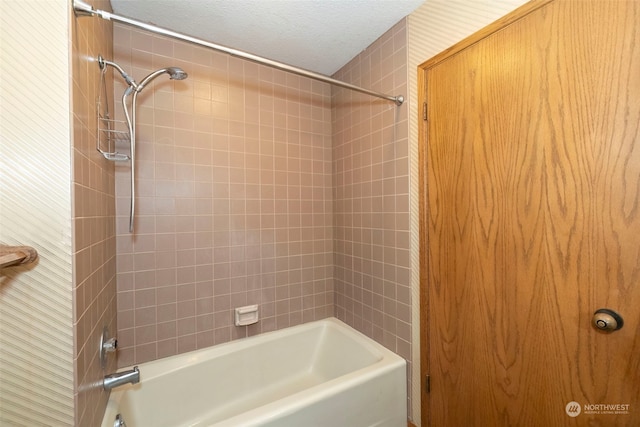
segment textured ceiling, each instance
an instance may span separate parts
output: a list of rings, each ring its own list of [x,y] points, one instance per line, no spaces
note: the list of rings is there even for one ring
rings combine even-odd
[[[329,75],[334,73],[404,17],[421,5],[426,0],[111,0],[114,13],[183,33],[221,45],[241,50],[298,67]]]

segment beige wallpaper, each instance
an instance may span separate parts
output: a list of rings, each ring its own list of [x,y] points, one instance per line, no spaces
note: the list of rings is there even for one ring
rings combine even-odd
[[[1,1],[0,6],[0,181],[0,243],[14,245],[30,245],[37,249],[40,257],[36,263],[28,266],[7,268],[0,271],[0,426],[73,426],[74,420],[71,237],[71,206],[69,184],[71,165],[69,153],[70,118],[69,107],[70,99],[68,67],[69,58],[68,21],[69,12],[66,2],[41,2],[26,14],[23,2]]]
[[[2,19],[2,76],[1,85],[2,117],[1,171],[0,178],[0,242],[14,244],[30,244],[38,249],[40,258],[36,265],[3,270],[0,280],[0,424],[22,426],[54,426],[97,425],[102,418],[107,396],[98,385],[104,373],[99,366],[97,346],[103,323],[115,325],[115,208],[113,167],[100,159],[95,151],[95,101],[98,71],[91,59],[100,51],[111,52],[112,37],[109,23],[88,19],[75,20],[66,2],[42,2],[27,15],[21,2],[2,2],[0,12]],[[97,4],[108,9],[107,1]],[[116,369],[114,359],[109,369]]]
[[[333,243],[330,88],[323,84],[191,45],[115,25],[115,60],[139,81],[155,69],[179,65],[190,75],[187,80],[172,82],[163,74],[138,97],[137,150],[137,212],[134,235],[128,233],[129,189],[128,165],[124,164],[116,170],[117,204],[117,238],[119,366],[127,366],[333,315]],[[233,308],[258,303],[261,321],[251,327],[235,327],[232,322]],[[120,99],[124,87],[118,77],[116,85],[116,99]]]

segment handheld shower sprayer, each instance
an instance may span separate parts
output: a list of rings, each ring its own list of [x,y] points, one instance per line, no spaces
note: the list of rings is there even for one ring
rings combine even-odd
[[[144,78],[135,88],[138,93],[152,80],[158,76],[165,73],[169,74],[169,78],[172,80],[182,80],[186,79],[188,75],[185,71],[180,68],[176,67],[167,67],[169,68],[160,69],[153,72]]]
[[[157,70],[144,77],[139,84],[130,76],[115,62],[105,60],[102,56],[98,56],[98,61],[101,71],[107,66],[115,68],[124,79],[128,86],[122,97],[122,103],[130,138],[130,159],[131,163],[130,170],[130,188],[131,192],[130,211],[129,231],[133,232],[134,225],[135,203],[135,144],[136,140],[135,135],[136,111],[137,96],[147,84],[160,75],[167,73],[171,80],[183,80],[188,77],[187,73],[182,69],[177,67],[169,67]],[[128,109],[127,98],[133,94],[130,106]]]

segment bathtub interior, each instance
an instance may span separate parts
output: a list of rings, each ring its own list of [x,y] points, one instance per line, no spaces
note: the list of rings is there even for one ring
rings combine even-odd
[[[381,361],[384,355],[378,348],[356,332],[330,321],[323,321],[284,331],[277,331],[278,339],[273,339],[267,334],[214,347],[206,351],[200,351],[176,356],[170,361],[161,360],[140,366],[142,382],[134,386],[127,386],[113,393],[109,404],[122,413],[129,427],[151,425],[159,427],[195,426],[210,426],[271,403],[360,371]]]

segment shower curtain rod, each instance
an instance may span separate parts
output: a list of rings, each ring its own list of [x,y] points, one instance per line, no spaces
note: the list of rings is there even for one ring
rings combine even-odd
[[[156,33],[209,48],[218,51],[288,72],[359,92],[394,102],[398,106],[402,105],[404,98],[402,95],[396,96],[392,96],[373,91],[332,78],[328,76],[255,55],[235,49],[212,43],[204,40],[146,23],[94,8],[85,2],[80,0],[74,0],[73,5],[74,11],[77,16],[97,16],[103,19],[115,21]]]

